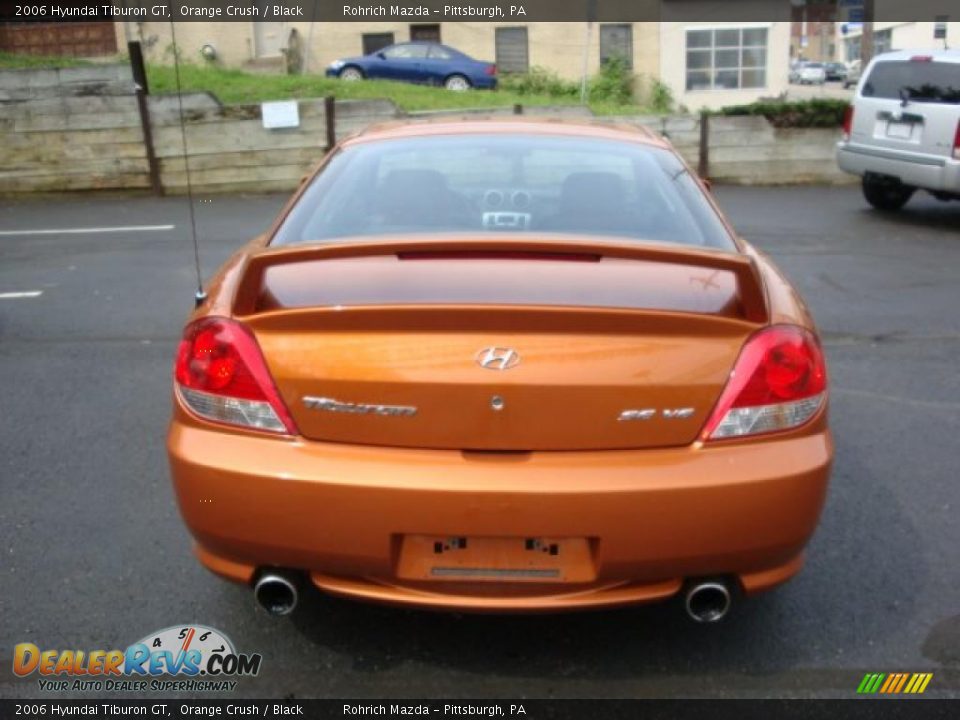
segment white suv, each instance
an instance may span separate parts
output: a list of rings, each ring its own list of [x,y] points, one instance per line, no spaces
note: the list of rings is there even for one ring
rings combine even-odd
[[[844,120],[843,138],[837,147],[838,164],[842,170],[862,177],[864,196],[871,205],[882,210],[900,210],[918,189],[925,189],[941,200],[960,199],[960,50],[921,50],[889,52],[876,57],[863,73],[853,100]]]

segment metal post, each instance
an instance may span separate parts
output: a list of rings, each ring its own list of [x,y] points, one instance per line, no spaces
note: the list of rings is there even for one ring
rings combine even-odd
[[[138,41],[132,41],[127,43],[134,83],[134,90],[140,119],[151,188],[154,194],[161,196],[165,193],[161,179],[158,160],[156,156],[152,133],[152,125],[150,120],[149,109],[146,97],[148,93],[148,87],[141,46]]]
[[[700,115],[699,155],[698,172],[699,176],[704,179],[709,179],[709,113],[703,110]]]
[[[134,83],[142,88],[145,95],[149,95],[149,90],[143,57],[141,43],[138,41],[131,41],[127,43],[131,67]]]
[[[333,148],[336,143],[336,129],[335,106],[335,100],[334,96],[325,96],[324,101],[326,132],[326,151],[328,152]]]

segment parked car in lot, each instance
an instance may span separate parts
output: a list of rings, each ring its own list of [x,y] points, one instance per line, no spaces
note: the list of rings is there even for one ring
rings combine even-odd
[[[846,80],[848,73],[847,67],[843,63],[835,62],[824,64],[825,77],[827,81],[838,81],[842,82]]]
[[[818,62],[804,62],[796,70],[796,82],[800,84],[824,84],[826,80],[826,73],[824,65]]]
[[[940,200],[960,199],[960,50],[911,50],[883,54],[875,58],[867,68],[845,117],[843,136],[837,147],[838,164],[842,170],[862,177],[863,193],[870,204],[882,210],[897,210],[907,203],[917,189],[925,189]]]
[[[472,88],[493,89],[497,84],[496,64],[476,60],[448,46],[437,43],[410,42],[392,45],[365,56],[341,59],[333,62],[326,68],[326,75],[348,81],[367,79],[384,79],[443,86],[450,90],[461,91]]]
[[[691,618],[718,621],[738,594],[766,591],[798,573],[825,497],[833,450],[827,418],[827,379],[823,351],[807,307],[773,263],[736,234],[707,189],[665,139],[646,129],[516,118],[373,127],[338,144],[290,201],[269,232],[252,240],[219,271],[185,328],[176,361],[168,452],[179,506],[206,568],[251,587],[260,604],[275,615],[292,611],[304,581],[332,594],[411,606],[479,611],[572,610],[681,598]]]

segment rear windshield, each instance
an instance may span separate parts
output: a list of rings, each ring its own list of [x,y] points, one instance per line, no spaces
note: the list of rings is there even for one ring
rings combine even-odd
[[[907,99],[917,102],[960,104],[960,64],[930,61],[887,61],[876,63],[862,89],[862,96],[890,99]]]
[[[466,233],[472,234],[531,233],[605,235],[725,249],[736,249],[725,227],[681,161],[670,151],[634,143],[554,136],[510,135],[441,136],[380,141],[354,145],[341,150],[314,180],[279,228],[272,244],[290,244],[389,234]]]

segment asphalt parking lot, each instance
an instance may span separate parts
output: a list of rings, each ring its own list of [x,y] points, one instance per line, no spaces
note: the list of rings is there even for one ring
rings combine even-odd
[[[35,678],[18,680],[8,669],[14,643],[32,642],[44,648],[121,649],[159,628],[194,621],[222,629],[242,652],[261,652],[265,660],[259,677],[241,681],[235,694],[252,697],[423,697],[852,696],[864,672],[933,671],[928,694],[960,696],[960,491],[957,444],[960,427],[960,203],[944,204],[919,194],[900,215],[884,216],[868,209],[856,188],[838,188],[718,188],[719,197],[743,235],[771,254],[805,295],[824,336],[832,379],[831,411],[838,453],[829,499],[804,572],[780,590],[746,602],[719,626],[696,626],[674,605],[562,616],[502,617],[448,615],[390,609],[312,596],[290,619],[273,619],[254,606],[250,591],[216,580],[193,559],[168,480],[164,448],[172,355],[194,291],[193,258],[184,198],[51,199],[0,204],[0,664],[0,697],[42,697]],[[268,225],[284,196],[206,198],[196,204],[203,272],[208,275],[242,242]],[[37,233],[36,230],[141,227],[109,232]]]

